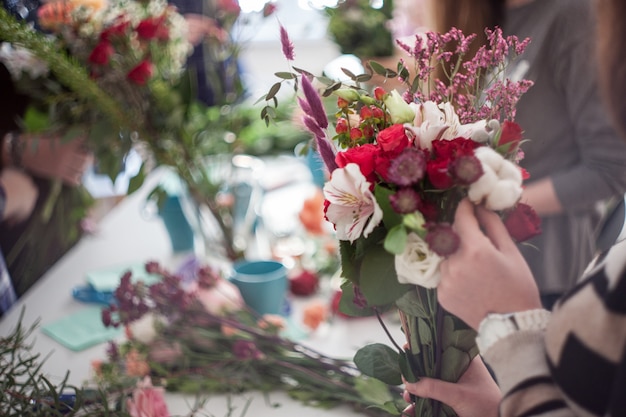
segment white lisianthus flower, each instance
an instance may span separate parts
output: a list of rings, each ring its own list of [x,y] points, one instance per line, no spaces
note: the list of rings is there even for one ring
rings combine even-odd
[[[406,102],[396,90],[392,90],[384,99],[384,103],[387,107],[391,116],[391,120],[393,124],[413,123],[416,116],[415,111],[411,105]]]
[[[427,288],[434,288],[440,283],[440,275],[439,268],[442,258],[438,255],[431,251],[427,243],[415,233],[410,233],[407,237],[406,246],[404,252],[400,255],[395,255],[395,268],[399,283],[418,285]]]
[[[475,155],[481,162],[483,169],[483,175],[475,182],[470,185],[468,192],[469,199],[476,204],[484,203],[486,207],[491,210],[503,210],[513,207],[522,195],[522,175],[520,169],[512,162],[506,159],[501,155],[490,147],[485,146],[475,149]]]
[[[330,203],[326,212],[326,218],[335,225],[337,238],[343,240],[355,241],[362,235],[367,237],[382,220],[383,213],[370,189],[370,184],[360,170],[359,166],[354,163],[349,163],[343,168],[335,169],[332,173],[330,181],[326,183],[323,189],[326,200]]]
[[[129,329],[133,339],[138,341],[144,344],[148,344],[155,340],[157,336],[156,326],[160,323],[164,323],[166,319],[153,313],[147,313],[137,320],[129,324]]]

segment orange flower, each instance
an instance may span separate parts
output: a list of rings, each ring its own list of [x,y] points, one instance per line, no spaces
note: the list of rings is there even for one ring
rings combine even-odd
[[[319,301],[314,301],[305,307],[303,314],[303,323],[308,327],[313,330],[317,329],[321,323],[327,319],[328,313],[328,309],[326,305]]]
[[[148,364],[144,357],[135,349],[131,349],[128,353],[125,358],[125,362],[126,372],[128,376],[145,376],[149,374],[150,369]]]
[[[66,25],[72,22],[71,13],[75,8],[74,4],[68,1],[56,1],[43,4],[37,11],[38,19],[40,25],[43,29],[52,30],[56,30],[65,25]]]
[[[101,375],[102,373],[102,369],[103,361],[101,360],[92,360],[91,365],[96,375]]]
[[[309,233],[317,235],[320,235],[324,233],[323,223],[324,221],[324,215],[323,208],[324,197],[321,190],[316,190],[314,195],[304,201],[303,206],[299,214],[299,218],[302,224]]]

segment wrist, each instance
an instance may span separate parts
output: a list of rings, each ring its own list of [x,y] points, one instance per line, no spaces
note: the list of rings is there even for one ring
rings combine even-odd
[[[551,313],[547,310],[538,307],[537,309],[527,310],[514,313],[502,314],[488,314],[480,323],[478,327],[478,334],[476,340],[480,353],[483,354],[497,342],[517,332],[526,331],[544,331],[550,318]]]

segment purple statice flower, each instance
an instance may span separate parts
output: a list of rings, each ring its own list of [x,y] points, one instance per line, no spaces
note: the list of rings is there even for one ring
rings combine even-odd
[[[395,212],[402,214],[407,214],[412,213],[418,210],[421,203],[421,199],[418,192],[411,188],[401,188],[395,193],[389,197],[390,203]]]
[[[440,223],[428,225],[428,231],[425,240],[433,252],[442,257],[448,256],[456,252],[460,244],[459,236],[454,231],[449,223]]]
[[[461,155],[454,159],[450,167],[450,170],[452,175],[458,184],[467,186],[478,180],[484,173],[480,160],[475,155]]]
[[[288,61],[293,61],[295,56],[294,53],[294,47],[292,43],[289,38],[288,33],[284,27],[280,24],[280,38],[282,49],[283,54]]]
[[[414,148],[406,148],[394,159],[392,160],[388,169],[388,178],[390,182],[402,186],[408,186],[416,183],[423,178],[426,170],[426,159],[422,151]]]

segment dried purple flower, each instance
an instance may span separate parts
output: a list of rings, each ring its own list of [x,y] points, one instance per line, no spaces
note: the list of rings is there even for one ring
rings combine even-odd
[[[451,173],[458,184],[467,186],[478,180],[482,175],[484,171],[480,160],[473,155],[462,155],[455,158],[450,167]]]
[[[394,159],[391,162],[388,171],[388,179],[392,182],[401,186],[408,186],[416,183],[423,178],[426,170],[426,159],[422,151],[414,148],[406,148]]]
[[[315,119],[317,123],[322,129],[326,129],[328,126],[328,121],[324,107],[320,97],[318,93],[307,76],[302,76],[301,79],[302,91],[311,111],[310,116]]]
[[[280,24],[280,38],[282,49],[283,54],[287,60],[292,61],[294,60],[294,47],[292,43],[289,38],[288,33],[284,27]]]
[[[428,232],[425,238],[426,243],[427,243],[432,251],[438,255],[444,257],[453,254],[458,248],[460,244],[460,239],[449,223],[439,223],[428,226]]]
[[[397,213],[402,214],[408,214],[417,211],[421,203],[421,199],[419,194],[414,189],[410,188],[401,188],[394,194],[389,197],[390,202],[392,207]]]

